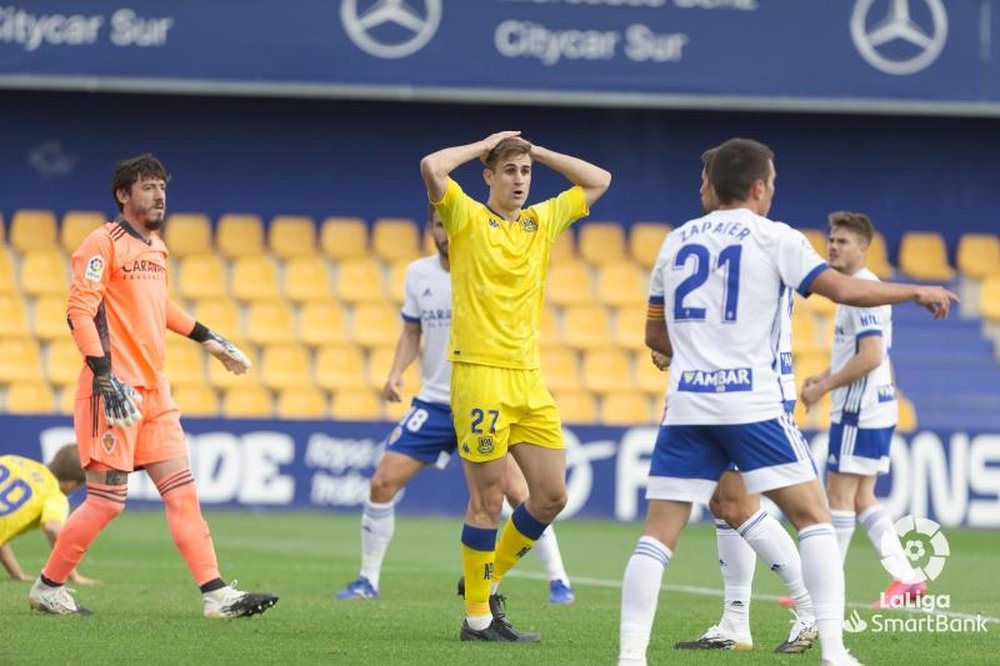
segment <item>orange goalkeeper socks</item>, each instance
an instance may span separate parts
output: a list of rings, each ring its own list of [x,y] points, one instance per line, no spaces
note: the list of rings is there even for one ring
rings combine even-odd
[[[193,477],[189,469],[184,469],[163,479],[157,486],[164,502],[166,516],[169,528],[177,547],[187,564],[196,582],[200,586],[220,578],[216,555],[210,531],[202,516]]]
[[[124,510],[127,490],[127,485],[109,485],[87,482],[87,498],[69,517],[62,529],[42,573],[49,580],[59,585],[63,584],[82,559],[89,546],[106,525]]]

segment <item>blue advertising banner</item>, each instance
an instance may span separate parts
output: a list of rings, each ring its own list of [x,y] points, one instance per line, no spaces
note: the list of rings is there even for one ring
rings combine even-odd
[[[66,87],[78,89],[335,96],[551,103],[681,106],[753,106],[850,110],[885,105],[917,109],[957,103],[953,110],[997,112],[990,104],[1000,103],[1000,77],[991,51],[998,25],[993,0],[510,0],[300,0],[296,2],[221,0],[205,3],[152,0],[131,4],[77,0],[37,0],[0,5],[0,84],[10,87]]]
[[[193,419],[185,419],[191,461],[203,505],[230,508],[298,508],[320,510],[359,511],[391,424]],[[911,436],[895,436],[892,449],[892,472],[878,481],[877,492],[891,514],[926,516],[945,526],[1000,528],[1000,433],[980,433],[923,431]],[[580,516],[628,521],[642,519],[645,511],[644,493],[656,427],[566,427],[568,504],[561,518]],[[458,460],[453,459],[443,471],[429,469],[416,476],[398,501],[402,513],[462,515],[467,496]],[[74,438],[69,418],[0,416],[0,429],[5,433],[0,452],[45,459]],[[158,505],[157,491],[144,473],[130,475],[129,505]],[[826,433],[806,433],[818,468],[824,467],[827,439]],[[706,518],[704,507],[697,507],[695,517]]]

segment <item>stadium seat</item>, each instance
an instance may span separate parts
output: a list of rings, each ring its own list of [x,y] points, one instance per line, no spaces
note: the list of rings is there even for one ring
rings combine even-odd
[[[819,294],[812,294],[808,298],[804,298],[796,294],[795,299],[794,312],[807,312],[820,317],[832,317],[836,308],[836,304],[831,300]]]
[[[629,253],[642,269],[651,270],[654,265],[663,241],[672,229],[669,224],[657,222],[635,222],[631,227],[629,237]]]
[[[382,391],[392,366],[395,350],[395,345],[386,347],[379,347],[372,349],[368,360],[367,369],[368,385],[377,391]],[[404,371],[403,378],[403,391],[407,398],[403,401],[409,404],[409,397],[415,396],[420,389],[422,381],[420,370],[420,362],[419,358]]]
[[[322,389],[333,391],[348,388],[368,389],[365,360],[361,349],[350,344],[324,346],[317,350],[314,368],[316,383]]]
[[[411,407],[410,401],[404,394],[404,399],[399,402],[393,402],[383,401],[383,419],[392,422],[397,422],[401,421],[403,417],[407,415]]]
[[[581,387],[579,365],[577,353],[564,347],[542,348],[541,355],[541,370],[547,386],[551,391],[560,391],[574,389]]]
[[[615,311],[614,318],[612,338],[615,344],[630,351],[647,351],[645,344],[645,332],[647,312],[644,305],[634,305],[619,308]]]
[[[803,234],[820,257],[827,258],[827,244],[828,232],[813,228],[800,228],[799,231]]]
[[[57,250],[57,230],[56,217],[53,211],[47,210],[33,210],[23,209],[15,212],[11,221],[9,243],[18,253],[23,254],[30,251]]]
[[[372,232],[372,246],[375,256],[387,262],[400,261],[411,261],[420,255],[420,228],[413,220],[406,218],[380,218],[375,221]]]
[[[635,425],[648,425],[656,423],[657,419],[651,413],[649,398],[640,391],[632,389],[620,389],[606,394],[601,400],[601,422],[606,425],[628,426]]]
[[[0,294],[7,294],[19,291],[19,287],[15,271],[13,259],[7,249],[0,242]]]
[[[638,351],[633,354],[633,365],[635,380],[635,387],[654,398],[662,398],[666,393],[669,382],[669,373],[658,369],[651,360],[651,354],[649,350]]]
[[[273,414],[273,401],[270,393],[258,384],[249,386],[240,386],[227,389],[223,399],[223,415],[231,418],[270,418]]]
[[[223,298],[229,296],[228,286],[225,266],[221,258],[214,254],[193,254],[185,257],[180,263],[178,282],[178,293],[185,299]]]
[[[71,333],[67,323],[67,300],[65,296],[46,295],[40,297],[35,301],[33,319],[33,331],[35,336],[44,341],[70,338]]]
[[[331,413],[334,418],[344,420],[379,420],[382,415],[382,407],[381,400],[372,389],[367,388],[361,389],[344,389],[337,391],[334,395]]]
[[[949,281],[954,277],[954,273],[948,263],[946,246],[943,236],[935,232],[915,232],[911,231],[904,234],[901,241],[899,253],[899,265],[901,270],[913,279],[923,281]]]
[[[381,267],[374,259],[366,258],[346,259],[340,263],[337,271],[336,284],[336,296],[346,303],[379,302],[384,304],[386,297],[383,288],[383,279]]]
[[[55,340],[48,344],[45,355],[46,359],[46,379],[54,385],[75,391],[79,376],[84,364],[84,358],[76,346],[75,342],[68,338]]]
[[[582,384],[584,388],[598,394],[604,394],[633,386],[632,375],[629,355],[624,350],[613,347],[590,350],[584,355],[582,369]]]
[[[348,342],[350,338],[345,312],[340,305],[332,301],[323,302],[319,301],[302,304],[299,311],[299,340],[311,347]]]
[[[607,305],[616,307],[634,305],[642,305],[647,302],[648,291],[645,278],[632,260],[605,264],[599,268],[597,278],[597,297],[598,301]]]
[[[191,340],[175,335],[170,335],[167,339],[167,344],[165,358],[165,372],[170,381],[171,387],[190,386],[202,386],[206,385],[205,367],[206,357],[213,363],[220,363],[215,359],[210,357],[201,345]]]
[[[1000,238],[995,234],[976,234],[968,233],[962,235],[959,241],[957,256],[957,266],[961,274],[965,277],[980,280],[990,276],[1000,275]]]
[[[317,240],[316,223],[311,217],[305,216],[282,215],[272,218],[268,231],[268,247],[273,254],[284,260],[300,257],[312,257],[317,255]]]
[[[68,211],[63,217],[60,232],[61,247],[68,253],[72,254],[90,233],[107,222],[106,216],[102,212],[90,211]]]
[[[201,323],[229,339],[243,337],[243,326],[241,322],[241,312],[239,306],[229,298],[209,298],[195,302],[192,313]]]
[[[551,306],[545,305],[542,310],[540,322],[540,345],[543,350],[552,347],[561,347],[562,341],[559,326],[559,317],[555,309]]]
[[[329,217],[324,220],[321,229],[321,247],[324,254],[331,259],[339,260],[368,257],[368,229],[363,219],[354,217]]]
[[[15,382],[10,385],[6,391],[5,412],[13,414],[48,414],[56,411],[56,405],[54,393],[46,382],[36,381]]]
[[[0,365],[0,383],[23,381],[39,381],[44,379],[39,347],[36,341],[30,338],[5,338],[0,340],[0,357],[3,361]]]
[[[297,257],[289,259],[285,262],[283,274],[283,288],[284,296],[295,303],[302,303],[316,301],[329,301],[334,299],[329,270],[325,259],[317,256],[310,257]]]
[[[574,305],[594,303],[594,296],[591,287],[591,281],[590,270],[583,264],[579,262],[573,262],[554,265],[549,269],[546,293],[546,300],[553,305]]]
[[[193,255],[200,255],[211,254],[213,250],[211,220],[207,215],[199,213],[176,213],[168,215],[163,228],[163,239],[172,257],[183,258]]]
[[[71,279],[61,251],[52,249],[42,251],[27,251],[23,257],[21,267],[21,288],[26,296],[56,295],[66,297]]]
[[[598,404],[592,393],[579,388],[562,391],[553,391],[553,397],[558,408],[562,423],[578,425],[592,424],[596,421],[598,413]]]
[[[246,321],[246,339],[254,344],[292,343],[295,339],[295,321],[293,309],[285,301],[262,301],[250,303],[247,308]]]
[[[218,251],[225,257],[230,258],[245,256],[259,255],[264,253],[264,236],[263,223],[259,216],[252,214],[235,214],[231,213],[222,215],[218,220],[216,234],[216,243]]]
[[[880,232],[876,232],[870,244],[866,255],[867,263],[867,267],[882,280],[888,280],[893,278],[895,271],[889,262],[885,238]]]
[[[798,347],[797,343],[793,341],[794,356],[793,361],[793,368],[795,376],[797,395],[801,394],[802,386],[807,378],[823,374],[830,366],[831,357],[829,351],[819,350],[805,351]]]
[[[917,430],[919,426],[916,410],[912,401],[901,393],[897,391],[897,398],[899,410],[896,431],[902,434],[914,434]]]
[[[603,307],[592,305],[578,305],[566,308],[563,317],[563,333],[562,338],[564,343],[576,349],[591,349],[610,346],[612,344],[608,319],[607,315]]]
[[[6,239],[6,230],[5,226],[4,217],[2,213],[0,213],[0,249],[2,249],[5,243]]]
[[[277,417],[284,419],[321,419],[329,417],[329,404],[326,395],[321,391],[312,387],[303,387],[301,388],[287,388],[280,391],[278,396],[277,411]]]
[[[28,337],[31,333],[26,306],[21,296],[16,293],[10,293],[4,294],[0,293],[0,338],[21,337]]]
[[[65,386],[58,393],[56,404],[56,412],[63,415],[73,415],[77,401],[76,396],[75,386]]]
[[[792,322],[792,342],[794,353],[809,353],[821,351],[824,347],[820,340],[815,316],[801,308],[797,308],[793,311]]]
[[[199,386],[179,386],[172,389],[172,396],[177,404],[182,416],[212,417],[220,414],[220,403],[217,391],[203,384]]]
[[[579,252],[582,259],[592,265],[599,265],[625,260],[625,238],[623,228],[620,224],[613,222],[587,222],[580,225],[578,241]]]
[[[405,298],[405,280],[406,270],[411,263],[410,259],[392,262],[389,267],[388,287],[390,300],[398,306],[404,302]]]
[[[398,310],[384,303],[363,303],[354,307],[352,319],[352,337],[355,342],[366,348],[395,345],[402,329],[402,321]]]
[[[240,301],[263,301],[280,299],[281,295],[279,289],[278,271],[273,261],[266,256],[244,256],[236,258],[233,262],[231,277],[231,294]]]
[[[556,237],[550,249],[549,262],[551,266],[576,261],[577,257],[575,247],[575,240],[572,229],[567,229]]]
[[[275,389],[302,388],[313,387],[311,368],[311,359],[308,350],[302,346],[290,343],[280,343],[266,346],[262,349],[260,372],[261,382],[265,387]]]

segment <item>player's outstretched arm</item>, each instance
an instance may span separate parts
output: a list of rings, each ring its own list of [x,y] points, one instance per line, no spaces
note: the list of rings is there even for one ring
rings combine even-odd
[[[608,190],[612,178],[611,173],[604,169],[581,159],[561,153],[533,144],[530,154],[534,160],[558,172],[575,185],[580,186],[584,191],[588,208],[593,204]]]
[[[464,145],[441,149],[424,157],[421,161],[420,166],[421,174],[425,183],[430,200],[434,202],[440,201],[445,193],[448,176],[455,168],[476,158],[484,159],[499,142],[506,138],[519,135],[521,131],[502,131],[493,134],[479,141]]]
[[[947,318],[952,303],[957,303],[960,299],[956,294],[940,286],[926,286],[864,280],[846,276],[833,269],[827,269],[818,275],[809,287],[809,291],[825,296],[838,303],[859,307],[872,307],[907,302],[911,301],[926,308],[932,314],[934,319]]]
[[[402,398],[403,380],[403,374],[406,370],[418,356],[420,347],[421,327],[419,323],[404,321],[404,327],[396,346],[391,368],[386,382],[383,388],[383,397],[390,402],[400,402]]]
[[[32,580],[21,568],[16,558],[10,543],[5,543],[0,548],[0,561],[8,573],[12,580],[21,581],[28,581]]]

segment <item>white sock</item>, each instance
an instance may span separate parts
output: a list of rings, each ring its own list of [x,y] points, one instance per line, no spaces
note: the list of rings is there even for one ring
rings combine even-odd
[[[549,580],[561,580],[569,586],[570,582],[564,566],[558,542],[553,528],[550,524],[543,532],[534,545],[533,551],[546,570]]]
[[[751,597],[752,583],[757,557],[750,545],[724,521],[716,520],[715,524],[720,567],[724,582],[724,597],[723,620],[732,630],[749,634],[749,609]]]
[[[664,570],[672,554],[670,549],[653,537],[643,536],[639,540],[628,562],[623,579],[620,628],[620,664],[646,664],[646,652],[656,611]]]
[[[795,601],[796,612],[801,620],[809,624],[814,621],[814,612],[811,599],[803,580],[802,571],[802,560],[792,538],[780,523],[762,508],[737,529],[739,533],[756,553],[784,582],[789,593]]]
[[[379,590],[380,571],[385,554],[394,532],[395,519],[393,502],[383,503],[376,503],[366,500],[364,505],[361,523],[362,558],[360,575],[368,579],[375,588]]]
[[[831,510],[832,520],[842,560],[842,564],[846,562],[847,552],[855,529],[856,515],[854,511],[836,510]]]
[[[843,625],[845,605],[845,587],[842,561],[837,547],[837,537],[831,524],[820,523],[801,529],[799,533],[803,578],[812,600],[821,644],[821,659],[835,661],[842,658],[846,651],[843,641]]]
[[[879,555],[884,565],[894,578],[904,583],[909,584],[920,582],[920,577],[913,569],[903,550],[902,546],[891,519],[886,511],[880,504],[876,504],[858,515],[857,519],[864,529]]]

